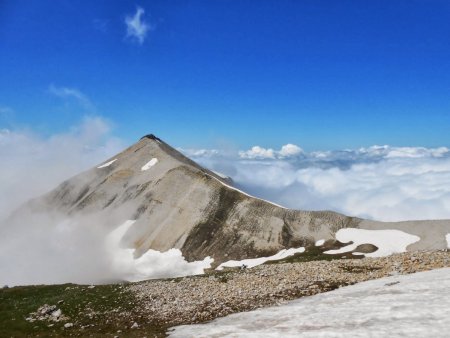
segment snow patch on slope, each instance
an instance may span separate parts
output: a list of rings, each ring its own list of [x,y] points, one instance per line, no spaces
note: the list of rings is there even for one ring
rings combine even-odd
[[[240,267],[244,265],[248,268],[251,268],[264,263],[268,261],[276,260],[280,260],[293,255],[297,253],[301,253],[305,251],[305,247],[299,247],[301,248],[296,248],[284,249],[272,256],[268,257],[262,257],[251,259],[247,259],[239,261],[231,260],[223,263],[218,266],[215,270],[222,270],[226,267]]]
[[[436,270],[407,275],[384,278],[341,288],[337,290],[299,299],[280,306],[235,314],[204,324],[177,327],[169,333],[170,337],[277,337],[384,337],[397,338],[404,337],[447,337],[450,329],[450,297],[442,296],[450,294],[450,268]]]
[[[114,159],[104,164],[97,167],[99,169],[104,168],[109,166],[117,160],[117,159],[118,158]]]
[[[158,163],[158,159],[157,158],[153,158],[141,168],[141,171],[145,171],[151,168],[152,167],[157,163]]]
[[[125,248],[121,247],[120,242],[126,233],[136,221],[134,220],[128,220],[109,234],[106,240],[106,247],[112,258],[112,266],[115,272],[122,276],[126,275],[126,280],[131,281],[137,281],[154,278],[159,278],[178,277],[192,275],[203,274],[205,269],[210,268],[213,259],[208,256],[203,261],[187,262],[179,249],[171,249],[165,252],[161,252],[154,250],[149,250],[141,256],[137,258],[134,257],[135,249]]]
[[[447,247],[448,248],[450,249],[450,233],[446,235]]]
[[[315,243],[315,246],[322,246],[325,242],[325,240],[323,239],[319,239],[321,240],[317,240]]]
[[[368,257],[382,257],[392,255],[390,254],[405,252],[408,245],[412,244],[420,240],[420,237],[403,232],[399,230],[372,230],[350,228],[340,229],[336,234],[336,239],[343,243],[353,242],[354,243],[336,250],[330,250],[323,252],[326,254],[337,254],[349,252],[355,250],[360,244],[371,244],[379,248],[378,250],[372,253],[364,254]]]

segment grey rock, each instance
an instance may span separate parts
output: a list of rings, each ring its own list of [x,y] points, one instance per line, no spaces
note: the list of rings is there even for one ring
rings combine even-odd
[[[59,318],[61,316],[62,312],[60,309],[58,309],[54,311],[50,314],[54,317],[57,318]]]

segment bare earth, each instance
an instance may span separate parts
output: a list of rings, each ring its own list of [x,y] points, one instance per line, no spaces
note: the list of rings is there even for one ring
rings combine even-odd
[[[141,323],[168,326],[204,322],[233,313],[252,310],[257,308],[280,304],[286,301],[327,291],[364,281],[397,274],[406,274],[450,266],[450,252],[447,250],[437,251],[410,252],[382,258],[347,259],[329,261],[317,261],[293,263],[266,264],[251,269],[237,270],[192,277],[187,277],[168,280],[153,280],[137,283],[129,284],[128,289],[136,296],[138,307]]]

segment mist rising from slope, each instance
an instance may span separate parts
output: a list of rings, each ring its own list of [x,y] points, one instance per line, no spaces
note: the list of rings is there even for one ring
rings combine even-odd
[[[24,210],[21,215],[20,222],[8,223],[0,229],[0,285],[52,284],[72,282],[85,284],[95,282],[105,282],[119,279],[108,267],[108,258],[106,250],[101,244],[104,239],[105,230],[88,222],[72,219],[66,219],[54,214],[29,214]]]
[[[77,282],[86,283],[96,280],[114,278],[107,265],[108,258],[101,244],[106,232],[104,228],[95,224],[95,220],[68,219],[62,215],[50,214],[31,215],[26,208],[21,210],[21,223],[14,223],[7,221],[8,216],[21,205],[31,198],[38,196],[54,188],[64,180],[103,161],[107,158],[123,149],[124,145],[120,140],[112,136],[110,123],[99,117],[87,117],[79,124],[72,127],[66,132],[47,137],[43,137],[30,130],[0,130],[0,156],[2,162],[0,172],[0,284],[15,284]]]
[[[0,129],[0,158],[2,162],[0,169],[0,219],[7,217],[10,212],[29,199],[40,195],[52,189],[64,180],[101,162],[112,155],[122,150],[125,145],[120,139],[114,137],[111,132],[111,125],[105,120],[99,117],[87,117],[79,124],[71,127],[68,131],[46,137],[41,136],[30,129],[14,130]]]

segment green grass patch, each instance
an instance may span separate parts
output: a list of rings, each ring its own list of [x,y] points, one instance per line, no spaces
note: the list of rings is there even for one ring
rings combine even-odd
[[[60,336],[89,336],[98,337],[120,335],[131,337],[147,335],[151,337],[165,337],[166,327],[150,324],[145,324],[143,319],[138,313],[135,300],[131,293],[123,286],[119,284],[113,285],[101,285],[90,288],[86,286],[70,284],[62,285],[24,286],[0,289],[0,337],[12,337],[35,336],[45,337]],[[34,312],[43,304],[56,305],[64,315],[71,318],[61,322],[39,321],[30,322],[26,320],[30,313]],[[139,330],[130,328],[135,321],[140,325]],[[64,323],[74,323],[72,328],[64,328]],[[122,333],[118,333],[119,329]]]

